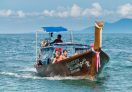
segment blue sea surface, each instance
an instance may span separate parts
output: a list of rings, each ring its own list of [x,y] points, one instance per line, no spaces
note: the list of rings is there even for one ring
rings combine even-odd
[[[102,49],[110,56],[110,60],[108,64],[105,67],[103,71],[96,80],[92,81],[91,81],[87,79],[82,79],[71,77],[58,77],[60,76],[52,77],[42,77],[38,76],[34,67],[35,59],[35,34],[0,34],[0,92],[132,92],[132,33],[128,34],[108,33],[104,33],[103,36],[103,45]],[[92,43],[94,39],[94,35],[90,33],[74,33],[74,42],[85,43],[83,44],[88,44]],[[65,41],[71,38],[69,38],[68,34],[63,34],[61,38]],[[46,37],[40,34],[41,38],[39,39],[43,39],[43,37]]]

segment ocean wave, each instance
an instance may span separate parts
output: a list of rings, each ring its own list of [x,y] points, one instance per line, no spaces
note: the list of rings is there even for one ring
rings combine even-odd
[[[107,52],[107,50],[110,51],[117,53],[122,52],[130,53],[130,50],[122,49],[105,49]]]

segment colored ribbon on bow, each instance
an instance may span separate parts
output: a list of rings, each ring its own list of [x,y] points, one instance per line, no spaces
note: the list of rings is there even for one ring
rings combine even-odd
[[[92,50],[92,51],[96,53],[96,69],[97,73],[100,67],[101,67],[100,60],[100,52],[95,51],[94,48],[94,44],[92,43],[91,42],[90,46]]]
[[[100,52],[96,52],[96,69],[97,73],[100,67],[101,67],[100,60]]]

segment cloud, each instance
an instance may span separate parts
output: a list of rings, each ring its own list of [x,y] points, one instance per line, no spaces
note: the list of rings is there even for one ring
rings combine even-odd
[[[23,11],[19,10],[20,11],[14,11],[9,9],[7,10],[0,10],[0,16],[3,17],[13,17],[11,16],[20,17],[21,18],[26,16],[26,15]]]
[[[123,6],[119,6],[117,11],[121,16],[126,17],[131,17],[132,19],[132,4],[126,3],[128,4],[121,5]]]
[[[93,16],[97,17],[101,15],[102,13],[102,8],[99,3],[93,3],[92,6],[92,8],[88,8],[84,9],[84,11],[82,13],[83,16]]]
[[[34,12],[36,11],[32,12],[25,12],[21,10],[16,11],[8,10],[0,10],[0,16],[6,16],[4,17],[13,16],[20,18],[28,17],[33,16],[40,16],[55,17],[63,17],[61,18],[70,17],[76,17],[89,16],[93,16],[97,17],[97,16],[101,15],[101,11],[102,9],[99,3],[93,3],[92,6],[92,8],[89,8],[83,9],[79,6],[77,4],[73,4],[72,6],[67,8],[63,7],[51,10],[46,9],[41,12]]]
[[[39,14],[43,16],[56,17],[79,17],[81,14],[81,9],[78,5],[74,4],[73,5],[70,9],[66,9],[61,7],[61,10],[60,8],[55,10],[45,10],[41,13]],[[59,11],[59,9],[60,9],[60,10]],[[63,10],[62,11],[62,9],[63,9]]]
[[[0,10],[0,16],[4,16],[7,17],[12,15],[12,11],[8,9],[9,10]]]
[[[58,12],[57,15],[58,16],[62,18],[67,17],[69,16],[69,12],[67,11],[61,11],[63,12]]]
[[[42,13],[43,16],[50,16],[51,17],[55,15],[55,10],[44,10]]]
[[[27,15],[22,11],[20,10],[16,12],[16,16],[20,17],[21,18],[25,17]]]
[[[91,7],[85,8],[78,6],[80,5],[74,4],[70,7],[60,7],[55,9],[47,10],[49,9],[44,9],[44,10],[39,12],[35,11],[29,12],[25,12],[22,10],[15,11],[13,10],[7,9],[9,10],[0,10],[0,17],[15,17],[19,18],[32,17],[42,17],[40,16],[47,17],[56,17],[65,18],[69,17],[74,18],[75,16],[75,18],[79,17],[83,18],[84,17],[93,17],[97,18],[100,17],[105,18],[109,19],[108,18],[112,20],[112,19],[127,18],[132,18],[132,4],[130,4],[128,3],[120,6],[116,6],[118,7],[114,9],[116,10],[113,10],[103,9],[101,5],[100,4],[96,2],[91,5]]]
[[[81,9],[78,5],[74,4],[73,5],[70,12],[72,14],[69,14],[73,17],[77,17],[80,16],[82,11],[81,10]]]

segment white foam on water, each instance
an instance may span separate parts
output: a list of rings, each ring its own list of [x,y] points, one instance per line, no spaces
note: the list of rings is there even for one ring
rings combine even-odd
[[[0,72],[1,75],[5,75],[14,76],[18,77],[19,75],[15,73],[9,72]]]
[[[131,63],[132,61],[132,55],[130,55],[129,57],[128,55],[128,59]]]
[[[67,77],[55,76],[53,77],[45,77],[45,79],[50,80],[75,80],[86,79],[90,79],[87,77],[80,76],[74,77],[71,76]]]
[[[11,72],[0,72],[1,75],[12,76],[12,77],[23,78],[35,79],[43,79],[43,77],[41,78],[41,77],[30,74],[19,74]]]
[[[90,80],[89,79],[87,76],[83,76],[71,77],[72,76],[68,77],[55,76],[53,77],[42,77],[34,75],[29,73],[30,74],[19,74],[11,72],[0,72],[0,75],[4,75],[14,77],[27,79],[31,79],[40,80],[40,79],[45,80],[75,80],[86,79]],[[94,79],[93,81],[95,81]]]
[[[26,67],[20,70],[17,71],[27,71],[32,72],[36,72],[36,69],[33,67]]]

